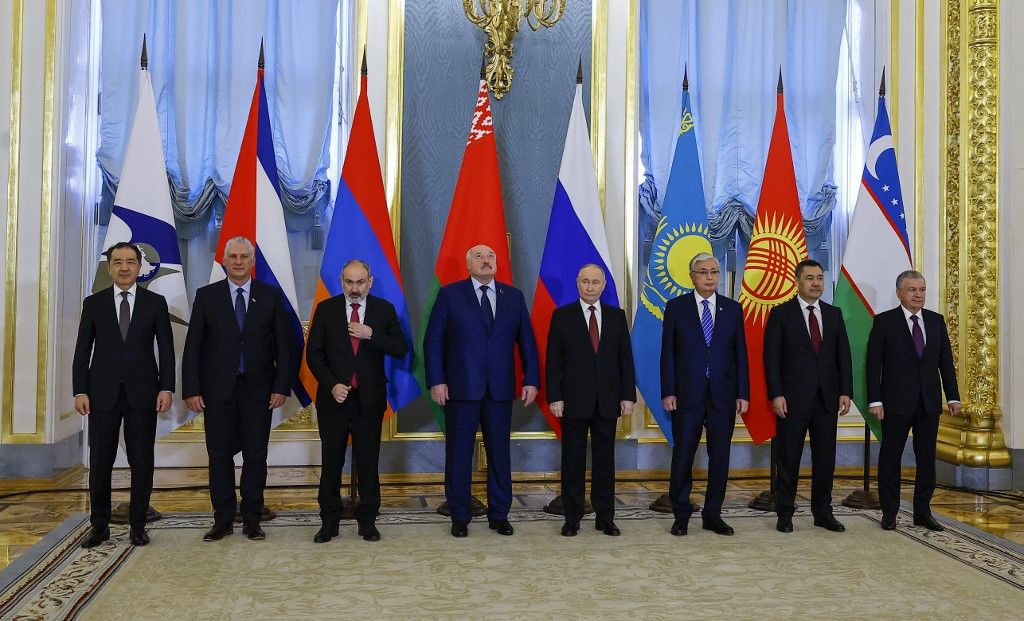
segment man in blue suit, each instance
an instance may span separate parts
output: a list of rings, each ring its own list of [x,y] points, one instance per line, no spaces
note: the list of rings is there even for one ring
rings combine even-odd
[[[511,402],[516,398],[514,346],[518,345],[524,376],[520,398],[527,407],[535,400],[539,383],[539,366],[536,344],[523,294],[518,289],[494,280],[497,267],[495,253],[489,246],[477,245],[467,252],[467,265],[470,278],[442,287],[429,316],[424,343],[425,372],[432,399],[444,408],[446,432],[445,490],[452,521],[451,534],[455,537],[467,537],[470,511],[472,457],[477,429],[481,426],[488,463],[487,476],[489,527],[502,535],[513,535],[513,528],[508,519],[512,499],[510,451]]]
[[[686,535],[692,508],[689,498],[692,487],[692,465],[703,430],[707,429],[708,481],[702,513],[703,528],[721,535],[732,535],[735,531],[720,518],[728,475],[730,449],[736,416],[745,412],[749,404],[749,381],[742,309],[739,303],[716,293],[720,271],[718,262],[712,254],[701,252],[690,261],[690,271],[695,291],[670,300],[665,306],[661,359],[661,385],[664,409],[672,415],[673,450],[669,494],[675,518],[670,534],[677,536]]]

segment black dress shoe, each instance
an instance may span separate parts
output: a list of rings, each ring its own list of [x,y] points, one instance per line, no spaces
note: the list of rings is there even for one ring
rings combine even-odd
[[[150,543],[150,539],[145,529],[143,528],[136,529],[132,528],[130,531],[130,543],[134,546],[144,546]]]
[[[364,540],[369,541],[380,541],[381,536],[377,528],[372,524],[358,527],[358,534],[363,537]]]
[[[884,530],[895,530],[897,522],[895,515],[889,515],[883,514],[881,521],[881,528]]]
[[[93,528],[89,535],[81,544],[81,548],[90,549],[99,545],[103,542],[109,540],[110,536],[110,532],[108,527],[104,527],[103,529],[97,529]]]
[[[712,518],[703,518],[702,528],[706,530],[710,530],[720,535],[730,536],[734,534],[734,529],[726,523],[719,517]]]
[[[776,531],[783,533],[793,533],[793,527],[792,518],[787,516],[780,516],[777,518]]]
[[[259,524],[251,524],[244,524],[242,531],[250,540],[264,540],[267,536]]]
[[[324,523],[315,535],[313,539],[313,543],[325,543],[330,541],[334,537],[339,536],[339,528],[337,524],[329,525]]]
[[[513,527],[506,518],[505,520],[493,520],[489,521],[489,528],[496,531],[499,534],[505,536],[509,536],[513,535],[514,531]]]
[[[233,533],[233,526],[230,524],[216,524],[203,536],[203,541],[208,542],[217,541]]]
[[[845,532],[845,526],[832,515],[828,515],[814,517],[814,526],[824,528],[832,532]]]
[[[595,529],[602,531],[605,535],[612,536],[618,536],[622,534],[619,529],[612,520],[603,521],[599,520],[595,522]]]
[[[944,526],[934,519],[933,515],[927,514],[929,515],[915,515],[913,519],[913,524],[916,526],[921,526],[932,531],[943,531],[945,530]]]
[[[687,535],[688,531],[688,520],[677,518],[674,522],[671,528],[670,533],[674,536],[683,536]]]
[[[561,535],[567,537],[572,537],[578,535],[579,526],[578,522],[572,521],[574,522],[567,522],[562,526],[561,531]]]
[[[461,522],[453,522],[451,528],[451,536],[458,538],[463,538],[468,536],[468,524]]]

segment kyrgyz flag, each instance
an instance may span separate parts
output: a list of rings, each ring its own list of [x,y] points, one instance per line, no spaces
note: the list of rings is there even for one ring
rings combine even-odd
[[[298,358],[303,350],[304,342],[302,327],[297,314],[297,298],[279,190],[279,180],[264,82],[263,55],[261,47],[260,61],[253,96],[216,248],[210,283],[223,279],[225,273],[221,263],[227,241],[237,236],[244,236],[254,242],[256,249],[255,278],[282,288],[292,341],[291,347],[294,359],[293,379],[293,394],[304,408],[312,401],[298,377]],[[296,411],[294,404],[287,404],[274,412],[272,425],[276,426]]]
[[[770,406],[764,372],[763,353],[764,330],[770,309],[796,295],[797,287],[794,271],[797,263],[807,258],[806,242],[784,109],[782,78],[780,73],[777,97],[777,109],[754,225],[743,276],[742,289],[739,300],[743,307],[750,383],[750,406],[743,418],[748,432],[755,443],[760,444],[776,434],[776,417]]]
[[[481,79],[476,106],[468,135],[462,163],[446,225],[435,266],[435,279],[431,286],[423,317],[425,327],[440,287],[468,277],[466,254],[471,247],[483,243],[495,251],[497,264],[496,281],[512,283],[512,276],[500,181],[498,158],[488,91],[485,81]],[[416,370],[416,376],[429,399],[429,388],[426,384],[421,363]],[[440,408],[433,407],[440,429],[444,430],[444,417]],[[423,352],[421,335],[419,341]]]
[[[389,301],[394,306],[406,340],[411,343],[412,335],[386,199],[367,94],[367,72],[364,58],[361,84],[330,227],[325,246],[310,317],[315,313],[318,304],[330,297],[343,293],[340,277],[344,264],[351,259],[362,259],[370,265],[374,279],[372,293]],[[384,362],[387,379],[388,415],[397,411],[419,396],[419,390],[413,375],[413,350],[410,346],[406,356],[396,359],[387,355]],[[300,377],[309,395],[316,396],[317,381],[308,368],[303,353],[300,369]]]
[[[854,385],[853,401],[876,437],[881,439],[881,424],[868,410],[865,384],[866,344],[875,313],[896,307],[895,284],[898,274],[913,267],[908,237],[895,149],[885,102],[885,90],[883,77],[874,129],[866,154],[864,171],[842,263],[841,274],[835,290],[834,303],[842,309],[850,339]]]
[[[582,100],[581,74],[577,82],[549,222],[531,314],[531,321],[538,346],[541,379],[545,373],[547,341],[552,313],[555,308],[580,299],[576,280],[579,269],[584,264],[593,263],[602,267],[606,276],[606,287],[600,299],[605,303],[618,306],[616,288],[610,269],[610,256]],[[551,414],[542,386],[537,401],[542,412],[556,434],[561,437],[561,421]]]

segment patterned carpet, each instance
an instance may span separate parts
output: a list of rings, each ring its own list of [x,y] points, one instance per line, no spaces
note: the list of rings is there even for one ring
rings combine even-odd
[[[614,539],[595,531],[588,519],[575,539],[559,537],[560,518],[533,511],[517,511],[512,517],[517,535],[502,538],[475,521],[466,540],[452,539],[445,520],[433,512],[386,513],[379,518],[382,542],[364,543],[351,523],[343,523],[341,537],[321,546],[310,542],[320,520],[311,512],[286,513],[266,525],[267,541],[250,543],[239,531],[217,544],[199,541],[210,522],[208,514],[175,514],[150,526],[152,545],[141,548],[128,547],[125,527],[115,528],[111,542],[88,551],[77,547],[89,528],[83,516],[73,517],[0,575],[0,619],[504,619],[885,618],[955,618],[1018,619],[1024,603],[1024,550],[953,521],[946,532],[935,533],[910,526],[909,514],[901,514],[898,532],[880,531],[877,514],[836,508],[848,531],[837,535],[812,526],[809,515],[797,514],[794,535],[774,531],[774,516],[736,506],[725,515],[738,534],[725,538],[700,529],[699,518],[692,521],[689,537],[670,537],[671,518],[642,509],[620,509],[616,519],[624,535]]]

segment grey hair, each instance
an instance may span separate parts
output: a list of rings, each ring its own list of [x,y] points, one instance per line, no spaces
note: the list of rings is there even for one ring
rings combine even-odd
[[[471,258],[472,253],[474,249],[480,246],[487,248],[491,252],[496,254],[494,250],[485,244],[478,244],[468,249],[465,256],[467,265],[469,265]]]
[[[595,263],[586,263],[580,267],[577,273],[577,278],[581,274],[584,269],[590,268],[594,268],[601,272],[603,278],[607,279],[607,275],[603,267]]]
[[[342,272],[349,267],[353,265],[358,265],[362,267],[366,270],[368,276],[373,276],[369,264],[365,261],[358,258],[354,258],[349,260],[344,264],[342,268]]]
[[[905,270],[899,274],[896,280],[896,287],[898,290],[901,286],[904,280],[909,279],[916,279],[925,280],[924,276],[920,272],[916,270]]]
[[[691,272],[695,271],[696,264],[700,262],[710,260],[715,262],[716,268],[720,269],[720,264],[717,258],[709,252],[700,252],[691,259],[689,265],[689,269]]]
[[[224,255],[221,260],[226,260],[226,256],[228,247],[233,244],[239,244],[243,245],[252,257],[255,258],[255,247],[252,242],[246,236],[237,236],[232,238],[231,238],[225,243],[224,250]]]

